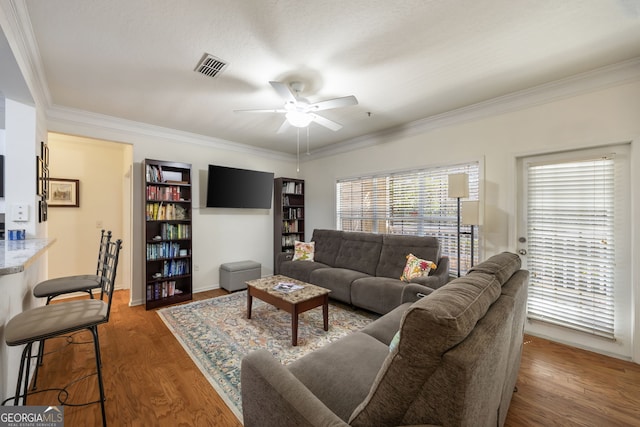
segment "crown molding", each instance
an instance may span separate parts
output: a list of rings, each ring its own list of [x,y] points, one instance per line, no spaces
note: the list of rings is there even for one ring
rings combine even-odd
[[[524,109],[618,85],[640,80],[640,57],[629,60],[533,87],[440,114],[421,119],[396,127],[365,135],[314,150],[308,160],[332,156],[428,132],[440,128],[474,120]]]
[[[144,123],[61,106],[55,105],[47,110],[48,126],[50,131],[71,134],[79,134],[86,136],[134,144],[141,136],[167,140],[180,143],[188,143],[218,149],[244,153],[279,160],[290,161],[296,157],[286,153],[256,147],[231,141]]]
[[[30,20],[27,6],[25,0],[8,0],[2,7],[5,17],[5,22],[8,27],[4,31],[12,50],[17,63],[30,90],[36,106],[42,106],[46,109],[52,102],[51,96],[47,85],[40,53]]]

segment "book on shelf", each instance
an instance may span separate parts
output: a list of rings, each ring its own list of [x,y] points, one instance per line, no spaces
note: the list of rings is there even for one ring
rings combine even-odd
[[[176,295],[182,294],[184,292],[176,287],[176,281],[165,281],[147,285],[147,300],[151,301],[169,297]]]
[[[302,194],[302,183],[298,183],[289,181],[290,182],[283,182],[282,188],[282,192],[284,193],[295,194]]]
[[[174,186],[162,187],[155,185],[148,185],[146,188],[146,194],[147,200],[151,201],[155,200],[176,201],[183,201],[181,190],[180,186]]]
[[[162,173],[162,169],[160,166],[154,165],[146,165],[146,178],[147,182],[163,182]]]
[[[179,243],[165,242],[159,243],[147,243],[146,248],[147,246],[146,254],[147,252],[147,260],[154,260],[166,258],[172,258],[186,255],[180,255],[181,248]],[[184,251],[188,253],[187,249]]]
[[[187,210],[182,206],[172,203],[156,202],[154,203],[147,203],[146,208],[146,220],[187,220]]]
[[[276,291],[286,293],[290,293],[304,288],[304,286],[290,282],[280,282],[272,288]]]

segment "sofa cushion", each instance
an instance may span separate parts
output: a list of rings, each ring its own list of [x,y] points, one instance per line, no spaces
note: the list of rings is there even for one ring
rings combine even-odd
[[[321,348],[291,363],[288,368],[301,382],[333,412],[346,422],[357,405],[366,397],[379,369],[389,352],[388,346],[368,335],[360,332],[355,332]]]
[[[521,258],[516,254],[508,252],[502,252],[504,253],[497,254],[491,257],[479,264],[471,268],[468,273],[469,274],[477,272],[494,275],[501,285],[504,285],[509,278],[521,267]]]
[[[310,276],[313,271],[319,269],[326,269],[330,267],[325,264],[318,262],[289,261],[284,261],[280,264],[278,273],[282,275],[309,283],[310,281]]]
[[[368,276],[354,280],[351,284],[351,303],[357,306],[374,312],[380,314],[385,314],[397,307],[402,300],[402,296],[406,283],[397,278],[377,277]]]
[[[338,230],[315,229],[312,236],[312,239],[315,243],[315,252],[314,257],[315,261],[331,266],[335,266],[336,256],[342,242],[342,236],[343,232]]]
[[[365,277],[370,277],[365,273],[349,269],[339,268],[324,268],[313,270],[310,275],[309,282],[318,286],[331,290],[332,292],[329,294],[330,298],[351,304],[351,284],[354,280]]]
[[[308,242],[294,241],[294,255],[291,261],[309,261],[314,262],[314,252],[315,242]]]
[[[407,255],[412,254],[419,258],[432,261],[437,263],[440,258],[440,245],[438,239],[434,237],[402,235],[390,235],[388,234],[383,236],[383,244],[375,274],[377,276],[400,278],[407,261]]]
[[[431,270],[437,268],[434,262],[430,260],[421,259],[410,253],[410,254],[406,256],[407,260],[400,280],[405,282],[409,282],[416,278],[428,275]]]
[[[401,425],[404,416],[424,385],[441,362],[443,354],[464,340],[500,295],[501,285],[495,277],[482,273],[461,277],[412,304],[404,315],[398,347],[388,355],[367,397],[356,409],[350,418],[350,424],[354,426],[387,425]]]
[[[376,267],[378,263],[382,246],[383,237],[379,234],[356,232],[344,232],[342,236],[342,242],[335,261],[335,267],[354,270],[374,276],[376,272]]]

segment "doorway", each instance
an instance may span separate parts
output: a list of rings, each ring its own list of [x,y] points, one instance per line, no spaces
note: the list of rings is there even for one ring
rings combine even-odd
[[[133,155],[132,145],[123,143],[57,133],[49,133],[48,139],[50,162],[49,177],[77,180],[79,189],[78,207],[52,207],[48,208],[47,235],[56,239],[56,243],[52,245],[48,253],[48,277],[57,277],[90,273],[95,269],[99,238],[101,229],[111,230],[115,238],[122,239],[123,247],[120,256],[116,288],[121,289],[130,289],[132,281],[132,180],[131,171]]]
[[[524,157],[518,159],[518,172],[517,247],[523,261],[523,266],[530,271],[529,295],[527,311],[528,324],[527,329],[532,333],[577,346],[630,358],[632,349],[632,328],[630,268],[630,216],[629,145],[618,145],[599,148]]]

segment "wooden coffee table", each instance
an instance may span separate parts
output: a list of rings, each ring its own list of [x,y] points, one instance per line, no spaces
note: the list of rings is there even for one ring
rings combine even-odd
[[[328,295],[331,291],[327,289],[280,275],[276,275],[245,282],[247,285],[247,318],[251,319],[252,302],[254,297],[259,299],[291,314],[292,336],[292,345],[297,347],[298,323],[299,314],[317,307],[322,306],[323,312],[324,330],[328,332]],[[280,283],[291,283],[302,286],[304,288],[287,293],[272,289]]]

